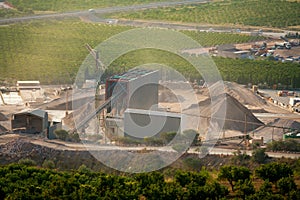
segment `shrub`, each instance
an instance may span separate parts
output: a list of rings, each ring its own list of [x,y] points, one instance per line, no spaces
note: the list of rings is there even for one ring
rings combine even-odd
[[[260,164],[265,162],[268,157],[269,156],[265,153],[265,149],[260,148],[253,151],[252,157],[255,162],[260,163]]]
[[[267,150],[274,151],[285,151],[300,152],[300,143],[293,139],[287,139],[284,141],[273,141],[273,142],[268,144],[267,146]]]
[[[57,138],[61,140],[66,141],[66,139],[67,139],[69,135],[67,131],[63,130],[55,130],[55,134]]]
[[[54,169],[55,167],[55,163],[51,160],[45,160],[42,165],[43,168]]]
[[[19,164],[27,166],[36,166],[37,164],[34,160],[27,158],[23,159],[21,159],[18,161],[18,165]]]

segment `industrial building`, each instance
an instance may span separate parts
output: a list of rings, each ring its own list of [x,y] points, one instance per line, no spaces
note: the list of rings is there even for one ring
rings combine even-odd
[[[180,132],[182,128],[182,119],[181,114],[159,111],[158,106],[159,74],[159,70],[138,69],[134,69],[119,75],[115,75],[106,80],[106,99],[107,101],[114,97],[107,108],[106,123],[105,121],[106,130],[106,134],[111,136],[126,137],[132,137],[138,139],[142,139],[146,137],[154,137],[166,132]]]
[[[43,102],[44,98],[43,92],[39,81],[17,81],[17,82],[16,86],[18,91],[24,102]]]
[[[38,81],[17,81],[17,85],[16,85],[18,90],[20,91],[23,90],[39,90],[41,89],[40,82]]]
[[[181,114],[175,113],[156,111],[151,110],[131,109],[127,109],[124,114],[124,136],[132,137],[138,139],[149,137],[153,137],[158,136],[162,133],[171,132],[179,132],[183,131],[183,126],[182,118]]]
[[[134,69],[119,75],[115,75],[106,80],[106,100],[113,96],[118,95],[118,98],[116,98],[112,101],[110,106],[108,107],[107,112],[112,114],[113,116],[118,115],[122,115],[124,111],[128,108],[143,109],[147,110],[156,106],[157,108],[158,100],[158,90],[159,72],[156,70],[138,69]]]
[[[32,134],[45,132],[48,128],[48,114],[46,111],[40,110],[33,110],[29,111],[26,111],[14,114],[12,117],[11,124],[11,129],[14,131],[20,131],[26,133],[32,133]]]
[[[231,58],[235,58],[233,59],[239,58],[237,59],[249,58],[250,55],[251,57],[251,52],[247,50],[240,50],[234,47],[234,45],[220,45],[222,46],[218,46],[217,51],[217,55],[222,57]]]

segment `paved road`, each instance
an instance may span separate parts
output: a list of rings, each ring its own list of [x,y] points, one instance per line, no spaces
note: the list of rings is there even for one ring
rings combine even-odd
[[[145,147],[122,147],[110,145],[100,145],[88,144],[84,145],[79,143],[75,143],[65,142],[57,140],[46,140],[35,135],[25,134],[21,135],[15,134],[8,134],[4,135],[0,135],[0,145],[3,145],[9,142],[14,141],[21,138],[26,140],[28,142],[38,145],[44,146],[50,148],[59,150],[78,151],[109,151],[114,150],[133,151],[137,151],[144,150]],[[300,158],[300,153],[294,153],[272,152],[267,152],[268,156],[278,158],[282,157],[295,159]],[[229,149],[214,147],[210,152],[211,155],[232,155],[238,150],[234,149]],[[146,147],[146,149],[155,151],[174,152],[173,148],[167,147]],[[187,153],[199,154],[196,147],[192,147]],[[251,155],[253,151],[242,151],[247,154]]]
[[[6,24],[33,20],[40,19],[57,18],[72,17],[76,17],[87,16],[91,21],[103,23],[107,23],[107,19],[100,18],[95,15],[112,13],[129,11],[133,11],[163,7],[167,7],[183,5],[187,4],[204,3],[211,1],[212,0],[184,0],[186,1],[164,2],[157,2],[153,3],[130,6],[120,6],[105,8],[95,9],[91,12],[88,10],[67,12],[63,13],[59,13],[40,15],[29,16],[13,18],[4,19],[0,19],[0,24]],[[139,21],[135,20],[120,20],[116,23],[126,25],[138,27],[157,27],[174,29],[179,30],[196,30],[201,31],[224,32],[232,32],[234,28],[230,27],[216,27],[212,29],[210,26],[203,26],[183,24],[163,22],[144,21],[144,22]],[[263,32],[262,35],[268,37],[278,38],[285,35],[285,33],[273,32]],[[247,28],[239,33],[247,34],[251,34],[254,30]]]
[[[132,151],[140,151],[145,149],[145,147],[122,147],[111,145],[99,145],[87,144],[83,145],[81,144],[67,143],[47,140],[42,142],[38,140],[33,140],[32,143],[39,145],[48,146],[46,147],[64,150],[91,151],[109,151],[113,150]],[[271,152],[266,152],[269,157],[280,158],[282,157],[294,159],[300,158],[300,154],[298,153],[293,153]],[[209,152],[209,154],[214,155],[233,155],[238,151],[235,149],[227,149],[215,147]],[[177,152],[175,151],[171,147],[165,146],[167,147],[146,147],[147,150],[157,151],[170,152]],[[195,153],[199,154],[200,153],[194,150],[197,149],[193,147],[187,152],[190,153]],[[252,155],[252,151],[247,150],[243,152],[247,154],[248,155]]]
[[[287,158],[296,159],[300,158],[300,153],[293,153],[275,152],[266,152],[266,154],[270,157],[276,158],[280,158],[284,157]],[[233,155],[238,151],[235,149],[228,149],[215,147],[208,153],[211,155]],[[241,152],[251,156],[253,151],[247,150]],[[200,152],[196,152],[195,149],[192,149],[187,152],[192,153],[200,154],[198,153]]]
[[[92,13],[101,14],[105,14],[118,12],[131,11],[154,8],[163,7],[175,6],[188,4],[201,3],[205,3],[211,0],[184,0],[186,1],[165,2],[158,2],[146,4],[137,5],[129,6],[120,6],[104,8],[97,9],[93,9]],[[43,15],[39,15],[20,17],[13,18],[3,19],[0,20],[0,24],[6,24],[10,23],[21,22],[38,19],[56,18],[73,17],[77,17],[87,15],[90,13],[88,9],[83,11],[74,11],[62,13],[47,14]]]
[[[246,28],[242,30],[242,29],[238,32],[236,32],[236,28],[229,26],[226,27],[222,26],[219,27],[214,25],[213,26],[197,24],[180,23],[176,22],[157,21],[149,20],[129,20],[124,19],[114,22],[117,24],[129,26],[140,27],[152,27],[165,28],[179,30],[196,30],[202,32],[209,32],[230,33],[239,33],[251,35],[258,30],[255,28]],[[284,36],[286,34],[283,32],[262,32],[261,36],[276,38],[280,38],[280,36]],[[97,18],[90,18],[91,21],[100,23],[107,22],[108,20]]]
[[[254,116],[258,118],[268,118],[266,119],[274,118],[287,119],[291,119],[295,120],[296,119],[300,119],[300,115],[296,113],[288,113],[284,114],[274,113],[254,113]]]

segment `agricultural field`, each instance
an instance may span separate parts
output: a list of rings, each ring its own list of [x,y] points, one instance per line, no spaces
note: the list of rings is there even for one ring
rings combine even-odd
[[[0,26],[0,47],[1,51],[0,58],[0,66],[1,82],[5,81],[13,83],[17,80],[39,80],[44,84],[55,84],[72,83],[76,75],[78,69],[85,58],[89,54],[84,45],[87,43],[94,47],[109,37],[121,32],[129,29],[129,27],[103,25],[99,24],[85,23],[78,20],[66,20],[62,21],[50,20],[45,21],[37,21],[21,24],[13,24],[4,26]],[[218,44],[245,42],[260,39],[260,38],[237,34],[219,33],[212,33],[188,32],[183,32],[196,40],[203,46],[210,46]],[[176,66],[186,66],[183,61],[178,61],[179,58],[172,62],[174,55],[166,55],[162,57],[152,52],[145,51],[143,54],[149,54],[142,57],[146,60],[140,60],[140,62],[152,61],[161,62]],[[136,61],[130,60],[136,57],[128,58],[121,63],[115,62],[115,68],[119,69],[119,66],[126,66],[130,67],[135,66]],[[138,56],[136,58],[142,58]]]
[[[66,21],[42,21],[23,24],[16,24],[5,26],[1,26],[0,31],[1,44],[0,69],[1,79],[10,80],[29,80],[36,79],[45,84],[53,83],[51,84],[71,83],[76,75],[77,71],[88,52],[84,46],[87,43],[94,46],[113,35],[128,29],[125,27],[111,27],[107,25],[91,24],[73,20]]]
[[[10,0],[9,2],[17,9],[15,10],[0,9],[0,18],[6,17],[21,16],[30,14],[34,14],[54,12],[70,11],[104,7],[121,6],[139,4],[145,3],[156,2],[162,2],[165,0],[100,0],[102,1],[96,0],[84,0],[86,1],[78,0],[71,0],[73,1],[65,0],[46,0],[48,1],[34,0],[27,1],[19,0]],[[175,0],[168,0],[173,1]]]
[[[285,87],[296,88],[300,88],[300,65],[293,63],[282,63],[273,61],[263,60],[235,59],[217,57],[213,57],[213,59],[223,79],[223,80],[236,82],[242,84],[246,84],[250,83],[257,84],[271,85],[279,83]],[[150,49],[151,50],[135,51],[123,56],[113,62],[107,71],[107,75],[123,72],[124,69],[127,70],[131,67],[137,66],[146,63],[159,63],[169,65],[181,73],[188,79],[192,80],[196,79],[198,80],[202,78],[200,74],[188,62],[177,55],[166,52],[154,50]]]
[[[211,32],[207,32],[189,31],[182,31],[183,33],[197,41],[200,45],[204,47],[208,47],[225,44],[231,44],[244,43],[263,40],[266,39],[262,36],[252,36],[244,34],[233,34],[229,33]]]
[[[300,23],[300,2],[296,1],[264,0],[265,1],[255,0],[224,0],[226,1],[216,2],[206,4],[190,5],[167,8],[163,8],[147,10],[136,12],[113,14],[109,17],[135,19],[160,20],[206,24],[228,25],[245,26],[259,26],[277,28],[299,27]]]

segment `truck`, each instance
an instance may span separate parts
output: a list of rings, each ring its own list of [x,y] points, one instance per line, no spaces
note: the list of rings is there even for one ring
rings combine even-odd
[[[280,43],[279,42],[275,43],[275,48],[279,49],[283,49],[286,48],[287,49],[291,49],[291,45],[290,42],[284,42]]]

